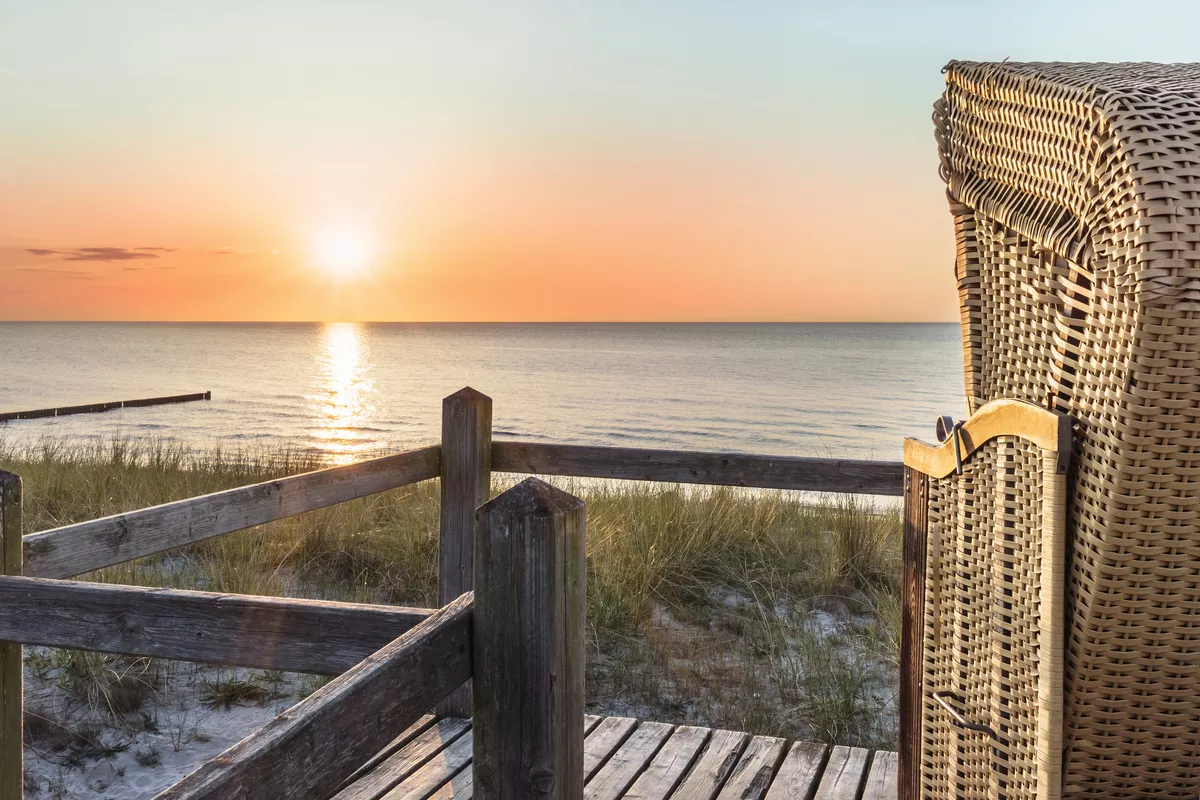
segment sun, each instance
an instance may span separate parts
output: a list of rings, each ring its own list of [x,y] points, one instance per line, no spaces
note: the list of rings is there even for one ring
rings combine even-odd
[[[371,265],[374,253],[370,237],[364,231],[351,227],[344,226],[326,228],[314,236],[313,251],[315,263],[324,271],[335,277],[351,277],[367,270]]]

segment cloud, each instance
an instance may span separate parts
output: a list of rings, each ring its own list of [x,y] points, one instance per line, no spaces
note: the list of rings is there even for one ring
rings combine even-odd
[[[156,271],[173,269],[177,268],[173,265],[140,265],[136,266],[125,266],[121,268],[124,271],[144,271],[149,270]]]
[[[37,248],[27,248],[26,252],[36,256],[61,255],[65,261],[119,261],[143,259],[155,259],[159,258],[158,254],[153,252],[141,252],[149,249],[164,250],[164,248],[138,248],[133,250],[121,247],[84,247],[71,250],[56,250]]]
[[[218,248],[208,251],[214,255],[252,255],[256,253],[256,250],[250,249],[226,248]]]
[[[135,250],[144,251],[174,252],[179,248],[161,247],[139,247]]]
[[[138,252],[118,247],[89,247],[87,248],[80,248],[74,253],[68,256],[63,260],[70,261],[117,261],[141,259],[155,259],[159,257],[156,253]]]

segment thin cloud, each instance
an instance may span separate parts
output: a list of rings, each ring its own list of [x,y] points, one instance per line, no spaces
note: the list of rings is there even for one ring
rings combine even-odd
[[[121,247],[84,247],[73,250],[57,250],[38,248],[27,248],[25,252],[41,257],[55,255],[62,256],[64,261],[118,261],[160,258],[156,252],[144,252],[147,248],[139,248],[135,250]]]
[[[210,250],[210,254],[217,255],[253,255],[258,251],[251,249],[225,248],[218,248]]]
[[[157,271],[175,269],[176,265],[140,265],[138,266],[125,266],[121,268],[124,271]]]
[[[139,247],[135,250],[144,251],[173,252],[177,252],[178,248],[162,247]]]

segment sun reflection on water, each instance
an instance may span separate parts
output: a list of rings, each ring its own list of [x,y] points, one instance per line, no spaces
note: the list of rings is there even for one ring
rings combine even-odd
[[[316,354],[319,367],[316,390],[312,398],[317,426],[308,433],[318,441],[318,448],[331,464],[345,464],[364,458],[378,443],[375,438],[376,431],[371,425],[375,411],[372,399],[374,384],[370,377],[371,368],[364,326],[356,323],[329,323],[322,330],[324,349]]]

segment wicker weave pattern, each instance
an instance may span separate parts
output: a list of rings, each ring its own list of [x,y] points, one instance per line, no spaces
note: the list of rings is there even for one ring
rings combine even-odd
[[[1041,576],[1042,528],[1042,460],[1037,446],[1008,436],[986,444],[964,467],[963,474],[930,481],[923,692],[924,728],[922,779],[924,797],[934,800],[968,800],[1037,798],[1038,794],[1038,679],[1042,594]],[[961,699],[964,717],[990,727],[999,737],[952,727],[947,713],[931,699],[935,691],[951,691]]]
[[[1064,796],[1196,798],[1200,789],[1200,410],[1200,66],[1149,65],[951,64],[947,69],[947,89],[934,114],[958,241],[957,273],[962,301],[967,392],[971,408],[998,397],[1021,398],[1067,412],[1079,421],[1071,502],[1064,761]]]

